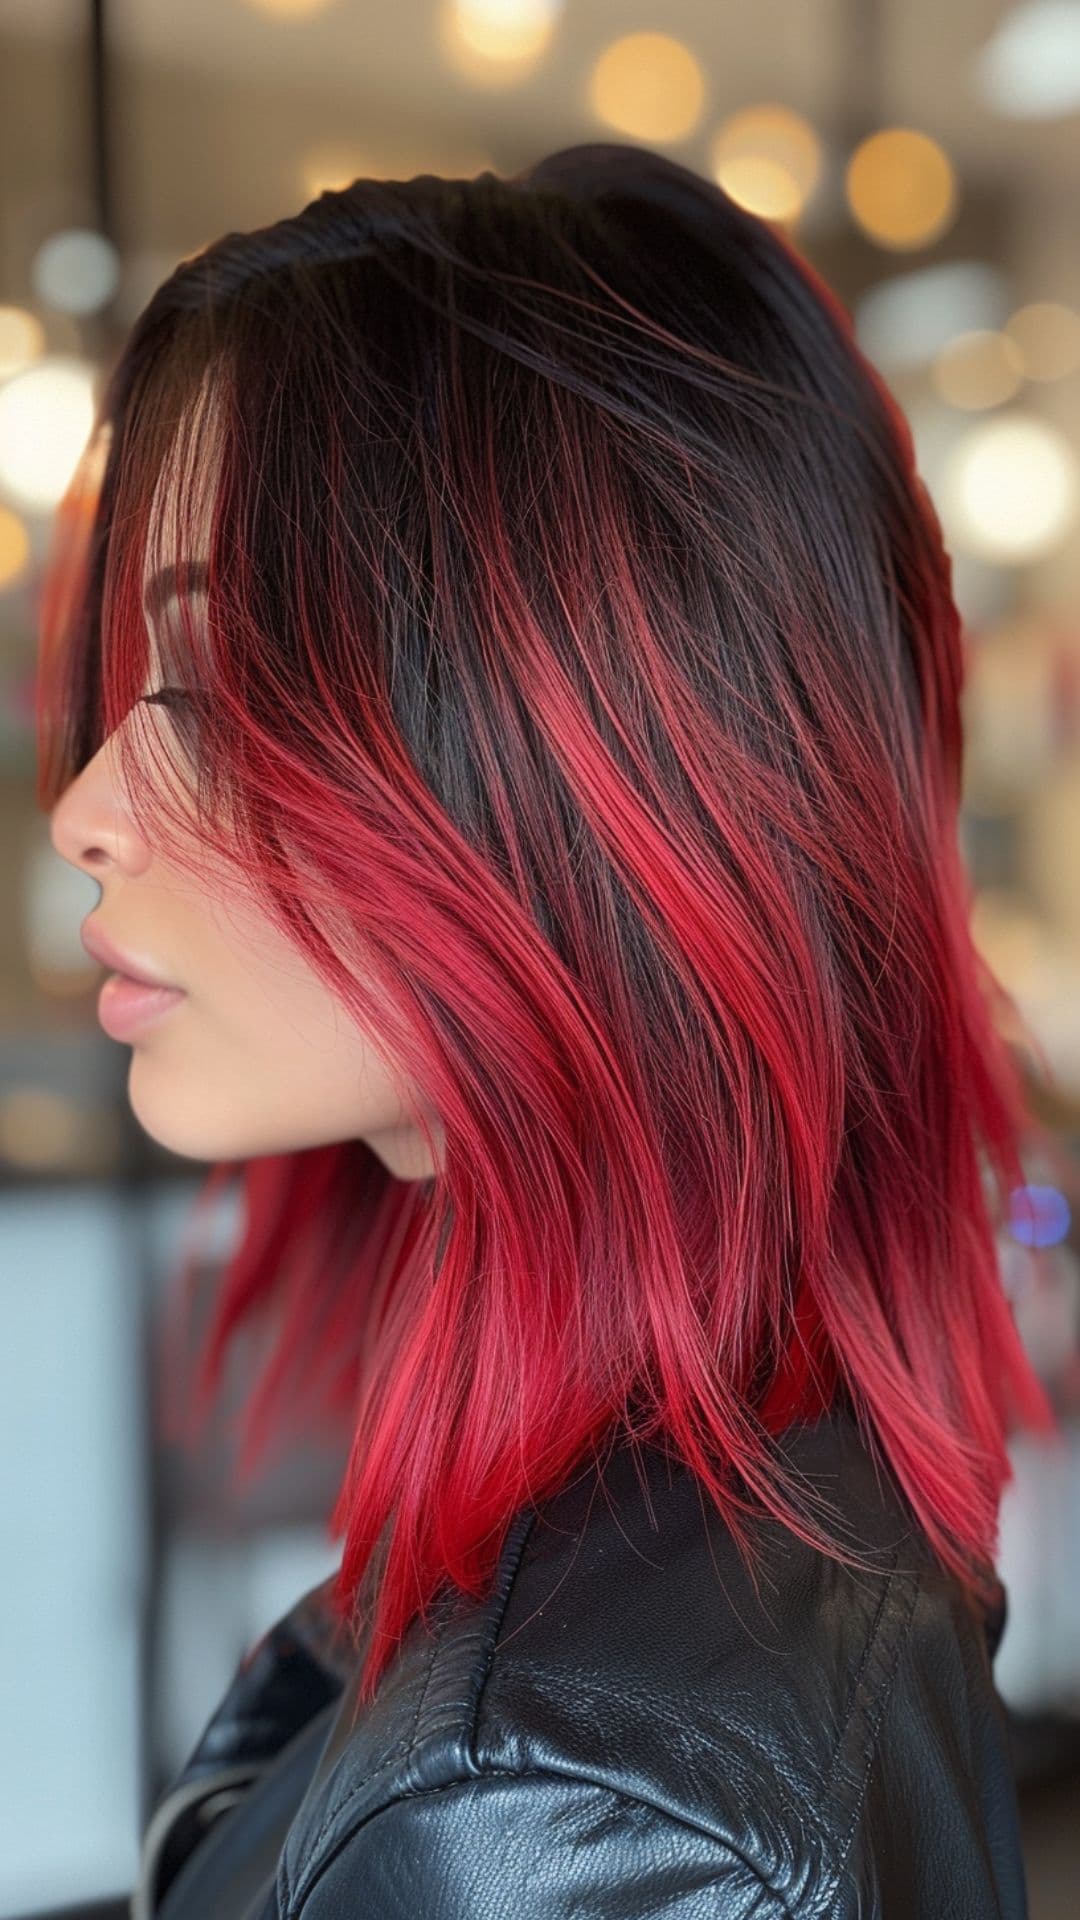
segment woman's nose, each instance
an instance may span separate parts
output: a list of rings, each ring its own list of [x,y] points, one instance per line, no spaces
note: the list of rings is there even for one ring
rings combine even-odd
[[[130,875],[142,871],[151,855],[123,806],[110,765],[106,742],[65,790],[51,812],[49,829],[52,845],[61,858],[100,881],[113,866]]]

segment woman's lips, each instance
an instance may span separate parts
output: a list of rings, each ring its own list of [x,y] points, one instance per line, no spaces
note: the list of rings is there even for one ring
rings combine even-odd
[[[95,925],[95,918],[92,914],[81,924],[80,937],[86,953],[102,965],[118,972],[124,977],[149,986],[173,988],[173,983],[160,979],[154,966],[141,966],[139,956],[130,953],[114,942],[104,929]]]
[[[97,1013],[100,1025],[109,1036],[121,1042],[129,1041],[158,1021],[188,996],[183,990],[149,985],[120,973],[112,973],[100,988],[97,1004]]]

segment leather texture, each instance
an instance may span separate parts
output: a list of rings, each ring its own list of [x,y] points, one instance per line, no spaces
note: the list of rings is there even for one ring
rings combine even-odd
[[[284,1836],[314,1772],[356,1656],[329,1603],[330,1579],[308,1592],[248,1650],[182,1770],[159,1803],[143,1837],[139,1875],[130,1900],[130,1920],[235,1920],[262,1906],[273,1881]]]
[[[623,1443],[510,1526],[492,1593],[480,1602],[450,1591],[409,1632],[372,1701],[356,1715],[342,1652],[328,1649],[321,1684],[339,1688],[336,1710],[312,1686],[308,1751],[269,1827],[281,1840],[275,1867],[259,1805],[272,1767],[195,1848],[156,1913],[166,1920],[559,1920],[1028,1920],[1024,1869],[1007,1725],[991,1667],[1007,1611],[1003,1587],[989,1617],[978,1614],[936,1560],[884,1466],[870,1455],[849,1412],[837,1411],[781,1435],[781,1453],[834,1508],[827,1524],[875,1570],[851,1572],[762,1514],[756,1591],[735,1544],[694,1475],[660,1447]],[[212,1720],[202,1744],[223,1770],[244,1754]],[[328,1605],[329,1581],[300,1602],[309,1621]],[[286,1762],[305,1732],[291,1724],[277,1756]],[[248,1854],[259,1854],[259,1873],[243,1877]],[[216,1850],[216,1880],[198,1881]]]

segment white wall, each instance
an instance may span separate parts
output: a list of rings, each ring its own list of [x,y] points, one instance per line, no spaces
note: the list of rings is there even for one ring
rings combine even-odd
[[[122,1203],[113,1194],[92,1189],[7,1195],[0,1206],[0,1717],[0,1800],[4,1838],[0,1853],[0,1913],[4,1916],[126,1890],[135,1871],[139,1781],[139,1618],[145,1569],[140,1324]]]

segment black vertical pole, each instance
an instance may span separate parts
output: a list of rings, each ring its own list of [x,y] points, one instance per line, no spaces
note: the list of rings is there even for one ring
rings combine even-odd
[[[114,180],[114,122],[112,110],[112,78],[109,61],[107,0],[88,0],[85,116],[89,198],[92,226],[122,254]],[[109,363],[119,344],[120,330],[115,301],[110,301],[100,311],[85,318],[83,344],[88,357],[101,363]]]
[[[90,178],[96,226],[105,237],[115,242],[111,160],[109,137],[109,77],[106,59],[106,0],[89,0],[89,45],[88,49]]]

